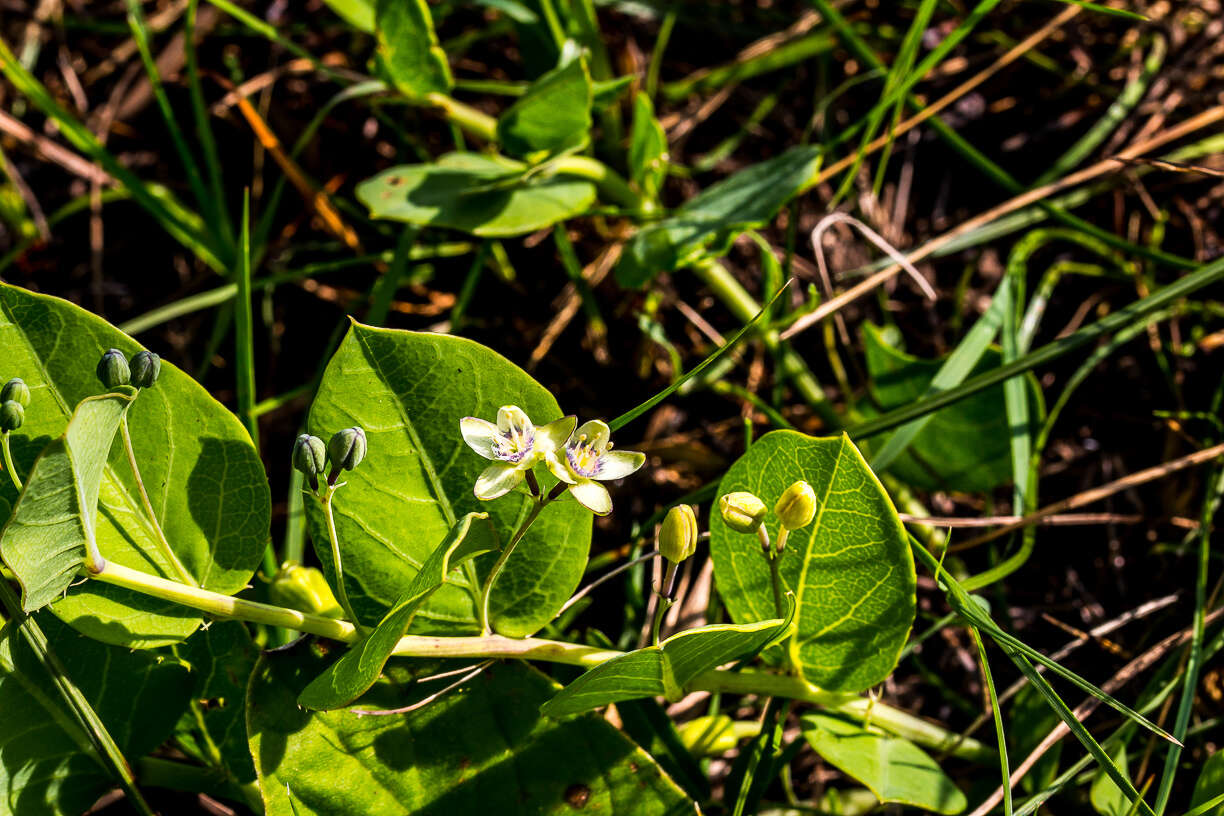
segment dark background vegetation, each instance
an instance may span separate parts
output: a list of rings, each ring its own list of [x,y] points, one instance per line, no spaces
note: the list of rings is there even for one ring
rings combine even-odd
[[[1087,11],[944,113],[945,121],[1024,184],[1037,177],[1102,115],[1141,63],[1153,31],[1167,38],[1170,53],[1141,102],[1088,161],[1114,153],[1138,134],[1224,103],[1224,12],[1219,1],[1136,2],[1126,6],[1151,18],[1147,23]],[[548,235],[504,241],[514,278],[485,269],[457,328],[451,311],[472,267],[473,254],[413,264],[384,324],[396,328],[458,331],[529,367],[570,413],[611,418],[669,383],[672,362],[638,320],[651,294],[622,290],[609,277],[595,289],[605,331],[580,308],[538,365],[530,362],[563,298],[568,280]],[[76,302],[117,324],[225,283],[128,200],[89,205],[91,182],[47,157],[36,140],[61,141],[54,125],[0,82],[0,143],[9,164],[0,245],[4,280]],[[1073,636],[1050,619],[1081,631],[1155,598],[1179,593],[1179,602],[1111,636],[1119,651],[1092,643],[1068,664],[1097,683],[1156,639],[1189,624],[1194,570],[1177,518],[1198,519],[1206,470],[1194,469],[1119,494],[1090,510],[1143,516],[1142,523],[1043,528],[1028,565],[986,592],[997,616],[1037,649],[1054,650]],[[1047,449],[1040,494],[1045,503],[1176,457],[1219,435],[1210,421],[1156,415],[1207,410],[1224,370],[1224,338],[1217,318],[1186,317],[1166,324],[1111,356],[1072,399]],[[284,275],[283,283],[255,295],[258,398],[290,397],[260,419],[260,441],[276,501],[274,540],[285,524],[289,449],[309,403],[309,386],[349,315],[362,320],[385,265],[346,262],[356,255],[323,229],[306,201],[288,186],[274,214],[270,245],[255,276]],[[879,96],[876,83],[831,93],[865,69],[838,44],[820,55],[741,82],[657,102],[675,167],[662,198],[674,207],[717,179],[804,141],[824,138],[860,120]],[[0,0],[0,35],[16,49],[39,48],[33,72],[139,176],[186,194],[183,173],[130,42],[123,2]],[[233,213],[249,187],[252,212],[262,217],[281,171],[225,94],[230,86],[262,76],[270,81],[250,97],[270,129],[289,145],[338,86],[208,4],[199,14],[199,59]],[[758,435],[769,428],[769,419],[739,399],[705,392],[671,400],[617,441],[651,455],[645,474],[616,492],[617,513],[597,524],[595,551],[622,551],[648,516],[714,479],[743,449],[746,416]],[[911,352],[925,357],[946,353],[987,304],[1015,235],[919,266],[941,295],[931,304],[902,279],[844,309],[853,344],[841,350],[854,392],[837,390],[819,328],[794,341],[838,406],[861,398],[865,384],[856,325],[865,320],[896,322]],[[368,220],[352,195],[353,185],[397,161],[415,161],[450,150],[453,134],[441,117],[382,96],[339,104],[297,159],[306,176],[332,193],[369,254],[393,250],[401,228]],[[898,139],[877,199],[870,191],[879,156],[868,158],[842,207],[904,250],[914,248],[1009,196],[925,127]],[[662,84],[731,60],[758,40],[817,20],[805,2],[613,3],[599,7],[605,42],[618,74],[644,75],[664,12],[674,7],[678,18],[661,64]],[[1224,155],[1198,159],[1201,169],[1137,174],[1119,165],[1109,188],[1076,212],[1093,223],[1142,245],[1163,229],[1162,249],[1204,262],[1221,256]],[[886,698],[959,728],[984,709],[977,661],[964,631],[949,627],[925,642],[882,690]],[[450,2],[434,10],[457,79],[527,79],[533,55],[489,8]],[[173,318],[136,338],[197,377],[225,404],[235,405],[230,303]],[[260,2],[240,4],[334,69],[365,73],[371,45],[320,2]],[[917,91],[936,99],[1066,8],[1057,2],[1005,2]],[[693,275],[680,270],[658,277],[658,321],[688,368],[715,347],[679,303],[727,335],[740,325]],[[803,195],[763,233],[804,286],[817,280],[807,233],[827,211],[839,178]],[[1036,345],[1137,298],[1141,288],[1071,277],[1055,293]],[[913,15],[913,2],[853,0],[836,4],[888,60]],[[178,22],[153,41],[174,109],[189,110]],[[619,635],[640,606],[613,582],[578,622]],[[573,220],[568,229],[583,264],[629,231],[616,217]],[[923,495],[935,514],[972,516],[1011,512],[1007,490],[992,495]],[[772,362],[752,343],[730,379],[773,401]],[[877,257],[853,232],[834,229],[826,250],[833,271],[853,270]],[[742,240],[726,261],[750,292],[761,293],[759,250]],[[1203,677],[1198,723],[1224,715],[1218,662]],[[1051,401],[1084,357],[1078,353],[1036,373]],[[921,54],[957,25],[967,3],[942,3]],[[798,401],[783,394],[778,406],[790,422],[813,434],[828,430]],[[924,579],[920,584],[921,614],[933,619],[944,613],[942,596]],[[40,235],[39,217],[75,201],[86,206]],[[970,572],[987,567],[1003,550],[986,546],[963,556]],[[1033,270],[1077,255],[1060,244],[1038,253]],[[183,4],[156,0],[144,12],[177,20]],[[801,788],[824,784],[811,764],[795,768]],[[499,110],[496,97],[460,94],[491,114]],[[1144,281],[1167,282],[1178,272],[1144,267]],[[1199,762],[1216,739],[1195,742],[1186,761]],[[727,139],[737,140],[725,159],[702,162]],[[430,232],[421,241],[470,241],[470,237]],[[1217,284],[1205,302],[1224,296]]]

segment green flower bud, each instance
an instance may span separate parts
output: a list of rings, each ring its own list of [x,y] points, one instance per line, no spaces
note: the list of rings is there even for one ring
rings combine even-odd
[[[328,453],[334,471],[342,469],[351,471],[355,469],[365,457],[367,450],[367,441],[363,429],[359,427],[352,427],[336,432],[328,443]]]
[[[747,492],[735,492],[721,496],[719,503],[720,513],[725,523],[735,531],[743,533],[755,533],[763,522],[767,509],[763,502],[754,494]]]
[[[291,561],[283,564],[277,573],[269,589],[269,597],[274,604],[307,613],[338,619],[343,618],[343,612],[322,573],[316,568],[303,566]]]
[[[0,404],[0,431],[7,432],[15,431],[21,427],[24,421],[24,409],[20,402],[13,400],[9,400]]]
[[[112,348],[103,355],[97,366],[97,376],[106,389],[111,389],[130,383],[130,368],[127,360],[121,351]]]
[[[695,552],[699,534],[695,513],[690,505],[682,504],[671,508],[666,515],[656,537],[657,548],[664,558],[677,565],[692,556]]]
[[[30,400],[30,392],[28,387],[22,379],[18,378],[13,378],[6,383],[0,391],[0,403],[14,401],[20,404],[23,408],[29,406]]]
[[[326,460],[326,448],[322,440],[317,437],[302,433],[296,440],[292,456],[293,467],[304,474],[308,479],[312,489],[317,490],[318,486],[318,476],[324,472]]]
[[[795,482],[783,492],[775,507],[775,513],[783,526],[788,530],[794,530],[805,526],[813,520],[817,507],[817,501],[812,486],[806,481],[801,480]]]
[[[140,389],[152,387],[156,383],[160,373],[161,363],[159,355],[148,351],[141,351],[132,357],[130,363],[131,385]]]

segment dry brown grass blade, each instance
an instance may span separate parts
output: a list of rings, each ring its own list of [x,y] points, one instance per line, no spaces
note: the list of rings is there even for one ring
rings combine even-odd
[[[1152,481],[1183,469],[1208,462],[1224,455],[1224,444],[1218,444],[1160,465],[1145,469],[1049,505],[992,531],[962,543],[950,546],[948,551],[959,551],[971,548],[996,539],[1006,534],[1031,525],[1051,516],[1093,503],[1127,489]]]
[[[1196,529],[1199,523],[1192,519],[1177,516],[1164,519],[1156,519],[1140,514],[1094,513],[1067,513],[1036,519],[1032,523],[1044,526],[1074,526],[1108,524],[1139,524],[1165,521],[1174,526],[1185,529]],[[992,527],[997,525],[1023,523],[1027,517],[1014,515],[978,517],[941,517],[921,516],[899,513],[902,522],[934,527],[957,528],[969,528]]]
[[[282,147],[278,138],[246,97],[238,97],[236,104],[263,147],[271,154],[290,182],[317,215],[327,230],[344,242],[347,247],[356,252],[363,252],[361,242],[355,231],[345,222],[325,191],[316,188]]]
[[[1134,158],[1224,119],[1224,105],[1217,105],[1143,142],[1126,149],[1116,156],[1105,159],[1081,171],[1069,175],[1057,181],[1025,192],[964,222],[957,227],[927,242],[907,255],[911,264],[923,259],[960,236],[993,222],[1006,215],[1028,206],[1069,188],[1074,187],[1120,168],[1119,159]],[[893,277],[903,268],[898,264],[893,264],[867,278],[847,291],[823,303],[811,313],[802,317],[779,335],[785,341],[819,322]]]

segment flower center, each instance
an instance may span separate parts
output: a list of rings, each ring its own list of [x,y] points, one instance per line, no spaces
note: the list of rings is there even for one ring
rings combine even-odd
[[[532,451],[534,440],[534,429],[514,427],[502,434],[495,442],[496,454],[500,460],[516,463],[520,462]]]
[[[590,442],[580,441],[576,445],[568,446],[566,450],[567,458],[571,468],[580,475],[589,478],[596,477],[602,468],[602,452],[596,450]]]

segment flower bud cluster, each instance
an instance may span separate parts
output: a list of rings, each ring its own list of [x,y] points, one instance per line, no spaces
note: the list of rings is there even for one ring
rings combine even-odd
[[[23,425],[25,417],[25,410],[30,404],[30,391],[25,382],[19,378],[15,378],[8,381],[0,391],[0,431],[6,433],[15,431]]]
[[[120,350],[112,348],[105,352],[100,359],[96,370],[97,376],[105,388],[112,389],[126,385],[139,389],[149,388],[155,385],[160,374],[161,360],[157,354],[143,350],[136,353],[129,359]]]
[[[734,531],[747,534],[759,533],[767,514],[767,505],[752,492],[741,491],[726,494],[719,498],[719,510],[724,523]],[[799,480],[792,484],[782,492],[774,507],[774,513],[784,531],[789,532],[803,527],[811,523],[815,517],[818,503],[813,489],[807,481]]]
[[[352,471],[363,461],[367,452],[367,440],[364,430],[359,427],[351,427],[336,432],[326,444],[318,437],[308,434],[301,434],[296,441],[292,455],[292,463],[294,468],[305,475],[310,484],[312,491],[317,492],[319,488],[319,477],[327,473],[328,486],[333,486],[342,470]],[[329,459],[331,465],[330,474],[327,468]]]

